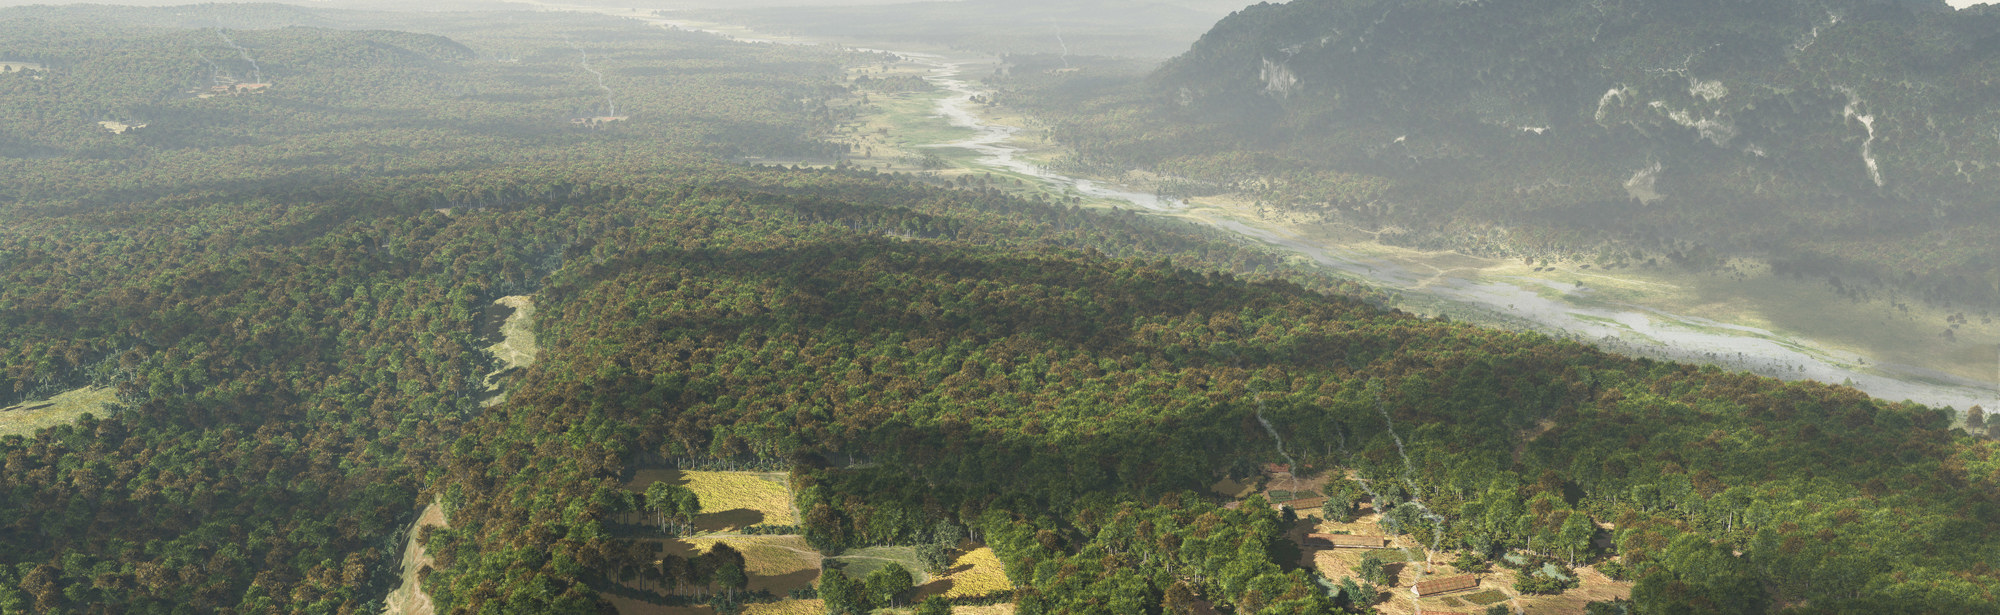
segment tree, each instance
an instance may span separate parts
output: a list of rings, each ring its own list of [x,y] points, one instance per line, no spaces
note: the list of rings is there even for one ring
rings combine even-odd
[[[925,599],[916,610],[915,615],[950,615],[952,612],[952,608],[949,602],[941,596],[934,595]]]
[[[1585,513],[1572,511],[1558,529],[1558,535],[1563,545],[1569,552],[1569,565],[1574,566],[1577,559],[1576,554],[1580,550],[1587,555],[1591,546],[1591,541],[1597,529]]]
[[[821,502],[808,511],[803,529],[803,533],[808,545],[823,553],[836,554],[847,546],[846,520],[827,503]]]
[[[872,609],[865,587],[848,577],[841,569],[829,567],[823,574],[819,586],[819,593],[830,615],[863,615]]]
[[[916,547],[917,555],[926,568],[927,572],[936,575],[946,574],[951,561],[951,552],[945,545],[934,542],[920,544]]]
[[[646,489],[644,506],[646,510],[653,513],[662,532],[666,531],[668,520],[676,514],[675,504],[671,491],[674,486],[664,482],[655,482]]]
[[[1347,479],[1337,479],[1326,484],[1326,503],[1320,504],[1320,515],[1331,521],[1340,521],[1340,523],[1354,523],[1354,519],[1358,519],[1354,502],[1354,494],[1361,490],[1354,487],[1354,482]]]
[[[701,556],[702,567],[710,572],[709,576],[721,591],[725,592],[733,599],[736,591],[747,587],[747,562],[742,554],[725,542],[717,542],[711,550]]]
[[[675,486],[672,494],[675,510],[681,519],[683,526],[691,527],[695,518],[701,514],[703,508],[698,495],[692,490],[685,487]]]
[[[717,568],[714,575],[716,584],[727,592],[732,600],[736,592],[747,588],[748,578],[743,566],[735,563],[725,563]]]
[[[913,589],[913,578],[910,572],[898,563],[891,563],[867,575],[865,583],[867,594],[872,604],[895,607],[897,597]]]
[[[1192,590],[1183,581],[1177,581],[1163,592],[1162,603],[1162,612],[1166,615],[1193,615],[1200,612],[1199,600]]]
[[[1363,556],[1357,568],[1357,573],[1367,582],[1377,585],[1383,585],[1388,583],[1388,578],[1385,566],[1376,554],[1371,552]]]
[[[1484,611],[1485,615],[1513,615],[1511,610],[1506,604],[1496,604],[1490,606]]]
[[[1969,429],[1981,431],[1985,430],[1985,413],[1982,407],[1978,405],[1974,405],[1966,411],[1966,424]]]

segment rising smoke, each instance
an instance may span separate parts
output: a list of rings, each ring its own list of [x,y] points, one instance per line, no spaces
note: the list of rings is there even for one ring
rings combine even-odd
[[[599,71],[591,67],[588,62],[588,53],[584,48],[572,42],[571,46],[579,52],[581,56],[580,66],[586,71],[594,75],[600,88],[605,92],[607,100],[607,116],[613,117],[617,116],[615,99],[613,90],[606,84],[604,75]]]
[[[1056,38],[1062,50],[1062,59],[1065,68],[1070,68],[1070,64],[1068,58],[1070,51],[1066,43],[1063,38],[1059,25],[1051,20],[1051,25],[1054,30]]]
[[[238,52],[243,60],[250,64],[252,71],[250,75],[252,82],[263,82],[261,68],[250,54],[247,49],[239,45],[224,32],[222,28],[219,26],[214,30],[223,41]]]
[[[1428,551],[1437,551],[1444,540],[1443,532],[1446,521],[1442,516],[1434,512],[1422,501],[1420,491],[1412,477],[1414,468],[1385,403],[1381,398],[1380,381],[1372,378],[1366,386],[1375,402],[1377,411],[1383,418],[1387,432],[1395,444],[1403,465],[1402,481],[1407,490],[1408,500],[1401,503],[1415,506],[1423,517],[1433,523],[1433,537],[1425,547],[1427,551],[1421,559],[1412,559],[1429,564]],[[1386,500],[1374,487],[1371,480],[1356,480],[1356,482],[1378,505]],[[1415,581],[1421,581],[1428,566],[1414,566]],[[1344,432],[1339,442],[1341,455],[1352,458],[1346,447]],[[1418,554],[1411,553],[1409,548],[1401,548],[1407,556],[1413,558]],[[1390,511],[1377,509],[1377,513],[1386,517]]]
[[[217,81],[221,76],[223,71],[215,62],[208,58],[197,50],[196,55],[205,62],[210,69],[210,85],[217,85]]]

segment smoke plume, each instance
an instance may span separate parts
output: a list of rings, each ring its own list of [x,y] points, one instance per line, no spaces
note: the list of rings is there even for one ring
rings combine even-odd
[[[222,28],[218,26],[215,30],[219,37],[227,44],[238,52],[243,60],[250,64],[252,70],[251,75],[251,82],[262,82],[261,68],[250,54],[247,49],[239,45],[224,32]]]
[[[607,100],[607,116],[616,117],[615,95],[612,89],[606,84],[604,76],[601,72],[591,67],[588,62],[588,52],[582,47],[573,43],[570,45],[577,50],[581,56],[580,66],[595,76],[599,87],[605,92]]]

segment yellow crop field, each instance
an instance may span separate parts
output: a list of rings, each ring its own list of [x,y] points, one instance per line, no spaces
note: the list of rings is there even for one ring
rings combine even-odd
[[[703,532],[725,532],[755,525],[796,525],[800,522],[793,510],[787,475],[783,473],[688,471],[675,470],[642,470],[626,485],[627,489],[642,492],[654,482],[665,482],[690,488],[699,497],[704,513],[695,519],[696,530]]]
[[[747,605],[744,615],[820,615],[826,612],[825,606],[822,600],[816,599],[809,600],[785,600],[767,603],[755,603]]]
[[[919,587],[917,595],[921,597],[940,595],[951,598],[984,596],[1013,589],[1011,582],[1006,578],[1003,565],[990,548],[982,547],[956,556],[946,575],[930,579]]]
[[[990,548],[982,547],[959,556],[952,564],[951,574],[945,577],[953,583],[946,597],[981,596],[1010,590],[1014,587],[1005,575],[1003,564]]]
[[[688,557],[708,552],[718,543],[725,542],[743,554],[752,590],[768,590],[780,595],[797,588],[811,586],[819,576],[820,554],[806,545],[803,538],[795,536],[734,536],[719,538],[694,538],[666,541],[666,553],[677,556]]]

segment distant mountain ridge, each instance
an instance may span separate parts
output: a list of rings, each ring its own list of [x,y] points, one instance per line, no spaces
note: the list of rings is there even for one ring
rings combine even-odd
[[[1514,222],[1609,215],[1646,217],[1655,223],[1640,233],[1707,234],[1711,242],[1774,247],[1773,236],[1793,233],[1869,243],[1877,253],[1885,232],[1901,243],[1926,234],[1949,249],[1898,247],[1873,262],[1908,272],[1938,266],[1974,274],[2000,295],[1991,247],[2000,203],[1991,185],[2000,178],[2000,11],[1988,5],[1955,11],[1942,0],[1640,0],[1469,2],[1426,0],[1301,0],[1253,6],[1222,20],[1191,49],[1152,75],[1149,94],[1173,121],[1226,126],[1234,147],[1281,152],[1317,164],[1402,180],[1390,197],[1437,213],[1476,201],[1484,219]],[[1758,237],[1726,236],[1739,221]]]

